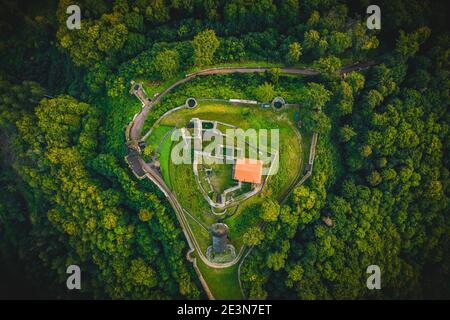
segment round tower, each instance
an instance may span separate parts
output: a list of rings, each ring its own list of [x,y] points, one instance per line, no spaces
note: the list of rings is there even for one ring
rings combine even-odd
[[[228,241],[227,237],[228,233],[229,230],[227,225],[222,223],[215,223],[211,225],[209,229],[212,236],[213,243],[212,246],[214,252],[216,253],[220,253],[224,252],[227,246]]]

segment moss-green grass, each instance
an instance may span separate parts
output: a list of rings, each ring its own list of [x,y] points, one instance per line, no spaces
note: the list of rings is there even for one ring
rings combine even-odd
[[[195,235],[197,242],[199,245],[201,249],[203,254],[205,255],[208,247],[212,242],[211,237],[208,231],[203,228],[200,224],[191,217],[188,215],[186,215],[187,219],[188,222],[191,228],[191,229]]]
[[[173,127],[161,125],[155,127],[150,136],[148,137],[146,142],[150,145],[151,145],[153,150],[157,150],[156,149],[167,132],[169,132]]]
[[[197,185],[193,171],[192,164],[175,164],[169,160],[169,177],[172,188],[170,189],[173,191],[181,205],[199,220],[208,225],[214,222],[215,220],[211,213],[210,206],[204,198]]]
[[[214,297],[219,300],[238,300],[243,299],[238,279],[238,264],[235,265],[229,268],[221,269],[216,269],[210,268],[203,263],[201,259],[197,258],[197,263],[198,267],[209,287]]]
[[[170,177],[170,157],[172,142],[169,136],[162,142],[162,143],[159,150],[159,156],[160,166],[163,178],[166,183],[171,190],[172,188],[172,183]]]

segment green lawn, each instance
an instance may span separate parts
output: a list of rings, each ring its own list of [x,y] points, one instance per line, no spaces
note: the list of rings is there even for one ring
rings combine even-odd
[[[210,206],[204,198],[197,185],[192,169],[192,164],[175,164],[169,160],[169,178],[172,189],[181,205],[193,215],[207,225],[212,224],[215,220],[211,213]]]
[[[211,236],[209,232],[210,231],[205,230],[200,224],[191,217],[187,215],[186,214],[187,220],[192,230],[196,236],[196,239],[198,243],[202,250],[202,252],[205,256],[207,248],[212,244],[212,242]]]
[[[197,258],[197,265],[215,298],[219,300],[224,300],[228,299],[233,300],[243,299],[239,284],[238,277],[238,264],[235,265],[229,268],[221,269],[216,269],[210,268],[203,263],[201,259]]]
[[[245,108],[249,110],[251,108],[260,110],[258,109],[262,109],[256,106],[251,107],[243,107],[225,103],[204,102],[200,100],[198,108],[192,109],[181,109],[162,120],[160,124],[180,127],[186,124],[191,118],[196,117],[204,120],[219,121],[231,124],[237,126],[236,121],[242,129],[251,127],[252,122],[249,116],[244,116],[243,112]]]
[[[164,180],[170,189],[172,189],[172,186],[170,178],[170,156],[172,144],[172,142],[169,135],[166,138],[161,145],[159,151],[159,156],[160,166]]]
[[[233,217],[228,218],[225,222],[236,228],[230,231],[235,246],[238,251],[242,243],[242,236],[248,226],[245,222],[250,221],[255,224],[259,219],[249,219],[242,214],[248,206],[261,202],[266,197],[273,197],[277,199],[284,193],[302,170],[303,156],[301,142],[295,128],[294,119],[295,108],[286,109],[276,112],[271,109],[264,109],[257,106],[242,106],[225,103],[199,102],[199,107],[192,109],[181,109],[161,121],[160,125],[169,127],[173,126],[182,127],[193,117],[208,120],[218,120],[244,129],[279,129],[280,144],[279,149],[279,168],[277,173],[269,177],[268,183],[263,191],[262,196],[255,196],[242,203]],[[224,217],[211,214],[210,208],[199,189],[193,173],[191,164],[184,164],[176,165],[169,161],[170,183],[179,201],[185,208],[205,225],[209,225]],[[211,180],[213,187],[217,192],[236,183],[232,179],[232,166],[221,165],[225,168],[218,168]]]
[[[233,178],[233,164],[213,164],[208,167],[212,167],[211,183],[215,193],[220,194],[226,189],[236,185],[238,183]]]
[[[153,130],[151,135],[148,137],[146,142],[150,145],[151,145],[153,150],[157,150],[156,149],[167,132],[169,132],[174,127],[169,126],[159,125]]]

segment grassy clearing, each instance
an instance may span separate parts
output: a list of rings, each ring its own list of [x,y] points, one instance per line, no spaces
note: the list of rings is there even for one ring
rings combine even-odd
[[[273,175],[269,177],[269,181],[267,187],[264,192],[267,196],[271,196],[277,199],[286,191],[289,186],[289,182],[295,179],[301,169],[302,163],[302,155],[303,151],[300,142],[301,138],[296,131],[296,129],[291,121],[289,121],[288,126],[280,127],[280,136],[279,159],[279,167],[277,172]],[[284,114],[290,119],[293,119],[293,110],[289,110],[289,113]]]
[[[163,178],[166,183],[169,187],[172,190],[172,186],[170,176],[170,156],[172,144],[170,137],[166,137],[166,138],[162,143],[159,150],[159,156],[160,166]]]
[[[240,205],[235,215],[228,218],[224,216],[214,216],[211,212],[210,207],[198,188],[191,164],[175,165],[169,161],[170,182],[174,192],[182,205],[199,220],[208,225],[220,219],[225,218],[225,222],[230,226],[230,240],[238,251],[242,244],[242,236],[249,226],[256,224],[259,220],[256,205],[262,202],[267,197],[279,198],[297,177],[303,162],[302,149],[300,145],[299,136],[295,131],[294,114],[298,108],[289,108],[276,112],[271,109],[264,109],[257,106],[246,106],[224,103],[200,102],[198,107],[194,109],[183,109],[176,112],[161,121],[160,125],[182,127],[193,117],[212,121],[216,120],[234,125],[243,129],[278,129],[280,141],[279,149],[279,168],[275,175],[269,177],[268,183],[261,194],[252,197]],[[214,189],[218,192],[235,183],[232,177],[232,166],[223,170],[216,170],[215,175],[211,180]]]
[[[249,128],[251,125],[250,116],[244,116],[244,110],[252,108],[260,110],[260,108],[256,106],[248,107],[243,107],[231,104],[221,103],[199,102],[199,107],[192,109],[183,109],[176,112],[161,121],[161,124],[166,125],[177,126],[179,127],[185,125],[191,118],[196,117],[204,120],[219,121],[235,125],[237,126],[236,121],[242,129]]]
[[[214,222],[209,205],[198,188],[192,169],[192,164],[180,164],[176,165],[171,161],[169,159],[169,178],[172,189],[181,205],[199,220],[208,225]]]
[[[146,142],[151,146],[153,150],[157,150],[156,149],[167,132],[169,132],[173,127],[161,125],[159,125],[152,131],[151,135],[147,138]]]
[[[203,276],[215,298],[219,300],[238,300],[243,299],[239,284],[238,277],[238,264],[235,265],[229,268],[221,269],[216,269],[210,268],[203,263],[201,259],[197,258],[197,264]]]
[[[196,237],[196,239],[204,255],[205,253],[206,255],[206,251],[209,245],[211,245],[211,237],[208,231],[204,229],[201,225],[190,216],[186,214],[187,220],[192,230]]]
[[[226,189],[236,185],[237,183],[233,178],[233,166],[230,164],[214,164],[209,166],[212,168],[211,183],[215,193],[220,194]]]

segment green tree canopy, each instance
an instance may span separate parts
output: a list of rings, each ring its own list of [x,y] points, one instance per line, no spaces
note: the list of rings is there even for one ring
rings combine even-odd
[[[264,238],[264,234],[260,228],[258,227],[250,227],[244,234],[243,238],[243,242],[247,245],[259,245]]]
[[[280,207],[278,203],[272,199],[268,199],[263,202],[263,203],[261,207],[261,218],[265,221],[267,221],[272,222],[277,220],[280,212]]]
[[[161,75],[164,80],[169,79],[176,75],[180,67],[179,62],[179,56],[178,52],[174,50],[166,49],[157,54],[155,58],[154,63],[155,68]]]
[[[219,48],[220,43],[214,31],[215,30],[206,30],[199,33],[195,36],[193,41],[194,53],[194,61],[196,66],[203,66],[212,64],[215,51]]]
[[[301,45],[297,42],[294,42],[289,45],[288,52],[286,58],[286,62],[291,65],[298,63],[302,54],[302,49]]]
[[[272,84],[265,82],[265,83],[257,87],[256,88],[254,93],[257,100],[263,102],[270,102],[276,95],[275,90]]]

